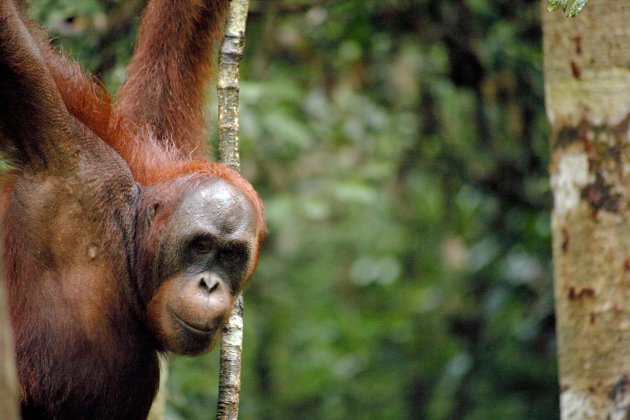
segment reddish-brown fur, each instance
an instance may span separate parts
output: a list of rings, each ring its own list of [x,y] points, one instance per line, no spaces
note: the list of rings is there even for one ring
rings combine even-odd
[[[218,177],[237,188],[253,206],[257,240],[242,289],[255,268],[265,229],[262,203],[250,184],[226,166],[205,160],[203,90],[211,70],[212,44],[217,41],[228,0],[150,0],[142,21],[137,48],[129,68],[128,78],[114,102],[100,84],[82,72],[78,65],[52,49],[41,30],[25,20],[23,11],[19,16],[12,1],[0,0],[0,113],[0,144],[16,166],[14,173],[5,177],[3,200],[5,271],[23,398],[23,416],[27,418],[140,418],[146,415],[156,390],[158,376],[156,351],[164,348],[146,327],[146,301],[152,294],[161,300],[164,293],[154,292],[144,278],[148,279],[162,231],[174,207],[188,191]],[[161,208],[151,226],[142,224],[148,208],[160,201]],[[161,307],[167,303],[159,301],[152,306]]]
[[[202,164],[192,160],[206,157],[205,136],[206,131],[203,113],[204,88],[211,75],[212,46],[221,33],[221,23],[226,10],[226,2],[221,0],[189,0],[180,2],[154,1],[147,6],[140,29],[140,39],[129,67],[127,80],[121,89],[118,102],[115,106],[109,95],[101,85],[83,73],[78,64],[57,53],[40,37],[36,38],[68,111],[117,151],[127,161],[136,181],[149,185],[183,174],[197,171]],[[177,15],[179,24],[176,28],[162,24]],[[225,170],[214,168],[215,163],[204,162],[212,172]]]

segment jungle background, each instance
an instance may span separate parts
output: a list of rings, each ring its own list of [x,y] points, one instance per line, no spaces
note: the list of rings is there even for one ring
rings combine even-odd
[[[423,419],[557,419],[558,415],[549,216],[551,199],[547,169],[549,155],[543,97],[540,2],[525,0],[252,0],[241,77],[242,172],[264,197],[269,230],[258,271],[245,292],[245,331],[240,415],[244,419],[300,418]],[[132,52],[142,0],[32,0],[31,15],[49,29],[53,40],[114,92],[121,83]],[[217,350],[201,358],[173,357],[169,380],[168,418],[191,419],[214,417],[218,378]],[[210,88],[209,115],[216,130],[214,88]]]

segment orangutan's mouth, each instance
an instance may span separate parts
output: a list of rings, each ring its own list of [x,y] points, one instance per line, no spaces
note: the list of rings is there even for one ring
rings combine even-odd
[[[170,310],[173,317],[182,327],[193,334],[197,335],[206,336],[212,336],[216,330],[215,326],[209,329],[203,329],[196,327],[185,321],[179,316],[178,316],[176,312],[172,310]]]

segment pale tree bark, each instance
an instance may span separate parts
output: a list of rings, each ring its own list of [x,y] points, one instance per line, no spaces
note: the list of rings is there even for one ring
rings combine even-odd
[[[14,348],[8,310],[4,278],[3,257],[2,247],[0,243],[0,419],[15,420],[19,418],[18,412],[19,390],[15,365]],[[0,232],[0,238],[3,237],[1,230]]]
[[[166,418],[167,389],[169,368],[169,355],[161,355],[159,360],[160,364],[160,379],[158,392],[154,400],[146,420],[161,420]]]
[[[248,0],[231,0],[225,34],[219,56],[219,74],[217,84],[218,105],[219,147],[221,161],[236,171],[240,171],[239,138],[239,65],[244,49],[246,22],[249,4]],[[226,420],[233,420],[238,418],[238,414],[241,382],[240,378],[243,335],[243,297],[238,295],[232,313],[223,330],[220,357],[220,367],[219,390],[217,408],[217,419]]]
[[[552,220],[558,348],[562,419],[630,419],[630,117],[630,3],[626,0],[600,0],[593,2],[575,19],[568,19],[559,13],[547,13],[545,0],[542,11],[544,36],[546,108],[551,128],[551,181],[554,199]]]

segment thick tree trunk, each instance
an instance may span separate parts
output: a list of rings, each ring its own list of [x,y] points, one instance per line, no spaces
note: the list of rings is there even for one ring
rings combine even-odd
[[[599,0],[591,3],[576,19],[569,19],[558,13],[543,12],[546,97],[547,112],[551,128],[551,181],[554,199],[552,222],[561,407],[562,419],[630,419],[630,144],[629,139],[630,83],[630,3],[626,0]]]

